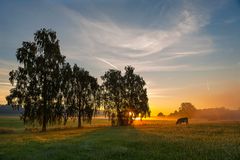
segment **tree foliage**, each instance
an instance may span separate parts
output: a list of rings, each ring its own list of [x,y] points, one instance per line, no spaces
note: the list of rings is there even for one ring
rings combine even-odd
[[[60,88],[60,84],[58,81],[61,77],[60,71],[63,64],[64,64],[65,58],[60,52],[59,41],[56,36],[56,32],[51,30],[41,29],[34,34],[34,42],[23,42],[22,47],[17,50],[16,57],[21,66],[16,70],[14,70],[9,73],[10,77],[9,79],[14,87],[10,92],[10,94],[7,98],[8,103],[16,107],[24,106],[24,112],[22,116],[24,123],[28,122],[33,123],[38,122],[42,127],[42,131],[46,131],[47,123],[54,123],[57,121],[61,121],[63,107],[61,104]]]
[[[165,115],[161,112],[159,112],[157,116],[160,117],[165,117]]]
[[[67,115],[69,116],[78,117],[78,129],[79,127],[80,129],[82,120],[84,121],[91,122],[94,112],[97,108],[99,106],[98,95],[99,86],[97,82],[97,79],[89,75],[89,72],[84,70],[83,68],[79,68],[76,64],[73,67],[72,73],[69,79],[71,85],[69,86],[65,86],[68,93],[66,93],[66,104],[68,105],[67,110]]]
[[[169,116],[176,117],[189,117],[189,118],[193,117],[195,113],[197,110],[195,107],[195,106],[188,102],[185,102],[181,104],[178,111],[173,112],[175,113],[170,113]]]
[[[127,125],[132,123],[134,118],[138,116],[142,118],[150,115],[150,112],[148,104],[147,90],[145,87],[146,84],[142,77],[134,73],[134,68],[128,65],[125,69],[125,73],[122,77],[121,71],[115,70],[109,70],[101,77],[103,81],[102,88],[102,95],[103,105],[107,116],[111,119],[113,123],[117,122],[117,125]]]
[[[179,108],[179,113],[184,116],[186,116],[190,118],[192,117],[194,113],[197,109],[190,103],[189,102],[185,102],[184,104],[183,102]]]
[[[108,71],[101,77],[103,81],[102,88],[102,97],[101,95],[102,100],[102,104],[104,107],[105,114],[112,120],[112,124],[115,125],[116,121],[116,115],[117,117],[118,123],[121,118],[121,111],[123,107],[124,109],[124,101],[123,96],[124,92],[123,87],[123,78],[121,74],[121,71],[111,69]]]

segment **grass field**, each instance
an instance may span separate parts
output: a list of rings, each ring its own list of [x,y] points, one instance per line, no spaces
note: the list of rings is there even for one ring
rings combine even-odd
[[[76,124],[72,122],[66,127],[59,126],[51,127],[46,133],[25,131],[22,122],[16,117],[0,117],[0,159],[38,159],[87,159],[100,160],[111,159],[116,160],[120,159],[139,160],[153,159],[160,160],[169,160],[173,159],[180,160],[186,160],[190,159],[197,160],[240,160],[240,122],[194,123],[187,126],[176,126],[174,121],[159,121],[154,120],[141,122],[137,121],[134,126],[122,127],[110,127],[106,120],[94,120],[92,126],[87,125],[80,129],[76,129]]]

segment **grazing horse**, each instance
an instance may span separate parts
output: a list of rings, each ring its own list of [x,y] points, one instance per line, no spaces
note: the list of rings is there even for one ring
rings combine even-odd
[[[186,117],[182,118],[179,118],[176,123],[176,125],[183,123],[186,123],[187,126],[188,122],[188,118]]]

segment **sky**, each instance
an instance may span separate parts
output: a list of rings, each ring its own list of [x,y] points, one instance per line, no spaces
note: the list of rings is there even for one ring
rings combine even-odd
[[[135,72],[143,77],[147,84],[149,103],[153,116],[162,111],[166,115],[178,109],[182,102],[190,102],[197,108],[225,107],[231,109],[240,109],[240,0],[124,0],[20,0],[1,0],[0,5],[0,104],[6,103],[5,98],[9,93],[11,86],[8,80],[10,71],[17,68],[18,64],[15,57],[17,48],[21,47],[22,41],[33,41],[33,33],[42,28],[50,28],[57,32],[57,36],[60,41],[61,53],[66,56],[66,60],[72,64],[76,63],[87,70],[101,82],[100,77],[109,69],[116,69],[124,71],[124,66],[129,65],[135,67]]]

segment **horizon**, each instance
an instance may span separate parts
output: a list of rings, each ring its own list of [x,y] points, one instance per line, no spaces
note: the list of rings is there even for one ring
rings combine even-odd
[[[17,48],[21,47],[22,41],[33,41],[33,34],[39,29],[44,27],[53,29],[57,34],[60,44],[61,52],[71,64],[75,63],[87,70],[101,82],[100,77],[109,69],[117,69],[123,71],[125,65],[135,66],[135,71],[147,82],[149,104],[152,115],[156,115],[160,112],[168,114],[178,109],[182,102],[190,102],[198,109],[215,108],[224,107],[228,109],[240,109],[240,100],[238,96],[240,92],[240,42],[240,12],[240,0],[224,1],[160,1],[156,0],[148,1],[130,1],[126,0],[115,2],[109,0],[95,1],[38,1],[24,1],[2,1],[0,8],[0,68],[0,103],[6,103],[5,97],[9,94],[10,85],[8,73],[13,69],[17,69],[18,64],[15,56]]]

